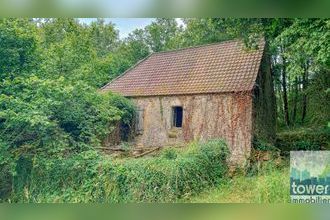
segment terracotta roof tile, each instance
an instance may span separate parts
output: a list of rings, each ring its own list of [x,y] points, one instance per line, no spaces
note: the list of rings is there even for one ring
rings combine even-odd
[[[265,44],[263,40],[260,41],[258,50],[246,50],[242,42],[238,40],[234,40],[215,44],[164,52],[154,53],[102,88],[103,92],[110,90],[129,97],[138,96],[173,95],[185,94],[214,93],[248,91],[253,88],[259,68]]]

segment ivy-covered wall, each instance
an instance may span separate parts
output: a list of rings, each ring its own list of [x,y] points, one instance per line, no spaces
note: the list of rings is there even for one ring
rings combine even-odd
[[[252,99],[251,92],[245,92],[243,93],[208,94],[192,95],[166,96],[142,97],[133,99],[139,109],[143,109],[143,133],[136,137],[136,145],[143,147],[174,145],[180,145],[195,140],[205,140],[217,138],[224,138],[230,147],[233,162],[238,163],[243,163],[250,153],[252,138]],[[183,123],[182,128],[177,128],[172,126],[172,106],[183,106]]]

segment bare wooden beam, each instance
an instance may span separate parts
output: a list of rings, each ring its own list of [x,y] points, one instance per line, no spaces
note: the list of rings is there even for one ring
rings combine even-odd
[[[138,155],[134,156],[134,158],[138,158],[146,155],[156,151],[160,149],[160,147],[156,147],[156,148],[150,150],[142,153]]]

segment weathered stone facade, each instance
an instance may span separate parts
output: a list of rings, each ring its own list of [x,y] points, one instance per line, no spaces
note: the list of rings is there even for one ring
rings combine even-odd
[[[136,137],[136,144],[141,146],[150,147],[155,146],[178,145],[195,140],[205,140],[215,138],[223,138],[227,142],[231,152],[231,159],[241,164],[250,154],[252,138],[252,97],[250,92],[242,93],[206,94],[171,96],[139,97],[132,98],[139,109],[143,109],[143,132]],[[182,128],[173,127],[172,122],[172,106],[183,106],[183,121]]]

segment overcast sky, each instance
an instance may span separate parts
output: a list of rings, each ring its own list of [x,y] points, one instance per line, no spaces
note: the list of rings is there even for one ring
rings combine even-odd
[[[143,28],[151,23],[156,18],[103,18],[108,22],[110,21],[115,24],[117,29],[119,30],[119,34],[120,38],[124,38],[128,36],[129,33],[138,28]],[[97,19],[95,18],[79,18],[80,21],[88,24],[93,21]],[[183,24],[182,23],[181,19],[178,18],[176,19],[179,25]]]

